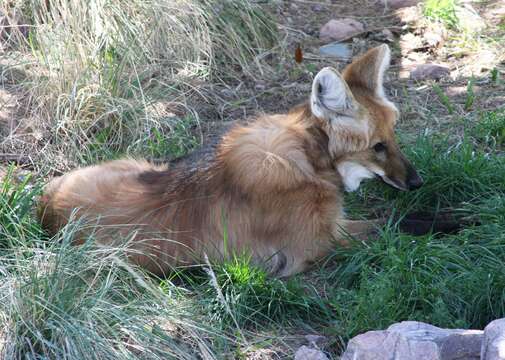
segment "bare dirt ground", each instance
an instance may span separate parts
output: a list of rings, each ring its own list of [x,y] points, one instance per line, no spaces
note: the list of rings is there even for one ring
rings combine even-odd
[[[329,20],[336,18],[353,18],[364,24],[365,31],[345,42],[350,45],[354,56],[361,54],[370,48],[385,42],[389,44],[393,53],[391,65],[386,83],[390,98],[399,105],[402,114],[401,127],[405,130],[421,130],[428,128],[434,131],[453,129],[452,117],[432,86],[436,83],[445,93],[459,115],[472,119],[480,111],[496,109],[505,103],[505,89],[502,83],[493,82],[489,74],[492,69],[503,75],[505,70],[502,38],[505,9],[503,2],[466,2],[479,14],[486,27],[472,39],[461,40],[455,37],[453,33],[426,21],[423,17],[420,7],[408,7],[395,10],[373,1],[328,2],[308,1],[285,1],[270,8],[280,23],[281,32],[285,34],[283,48],[273,55],[278,62],[273,72],[254,84],[246,83],[243,90],[224,92],[225,96],[240,100],[219,115],[225,119],[234,119],[260,111],[271,112],[281,112],[298,103],[305,101],[310,90],[311,79],[315,72],[324,66],[333,66],[341,70],[350,62],[320,55],[318,47],[325,43],[319,40],[319,28]],[[419,64],[436,63],[450,67],[450,75],[438,81],[416,81],[409,79],[409,72]],[[464,109],[468,82],[473,78],[475,99],[471,107]],[[304,57],[301,64],[295,63],[294,54],[298,43],[303,51]],[[381,33],[386,28],[393,33],[392,41],[387,41]]]

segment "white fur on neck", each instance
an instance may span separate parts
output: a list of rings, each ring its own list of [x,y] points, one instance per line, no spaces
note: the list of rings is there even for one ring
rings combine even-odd
[[[362,180],[372,178],[374,177],[374,173],[362,165],[358,163],[350,161],[345,161],[337,165],[337,169],[342,178],[346,192],[352,192],[357,190]]]

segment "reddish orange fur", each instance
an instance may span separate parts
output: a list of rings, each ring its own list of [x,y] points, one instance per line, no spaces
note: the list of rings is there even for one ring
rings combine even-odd
[[[272,272],[280,276],[287,276],[303,270],[312,262],[322,257],[337,243],[344,245],[348,242],[342,230],[355,234],[369,231],[374,223],[345,221],[342,206],[342,180],[336,169],[339,162],[345,160],[372,161],[369,153],[374,141],[394,141],[393,125],[396,118],[396,111],[362,88],[361,81],[354,81],[360,85],[351,89],[360,105],[356,116],[370,123],[370,133],[362,137],[344,128],[333,129],[326,120],[313,116],[308,105],[300,106],[285,114],[260,117],[249,125],[235,127],[223,137],[212,160],[194,168],[177,165],[171,168],[157,167],[144,161],[122,160],[76,170],[52,181],[46,188],[41,204],[40,218],[45,227],[54,233],[68,222],[73,212],[75,217],[90,225],[78,234],[78,241],[82,241],[91,230],[99,242],[108,244],[131,237],[133,251],[130,256],[134,262],[157,274],[166,273],[171,267],[201,262],[204,254],[215,260],[241,252],[250,253],[255,261],[262,263]],[[336,140],[340,147],[349,150],[337,153],[329,150],[330,139]],[[348,69],[347,74],[360,77]]]

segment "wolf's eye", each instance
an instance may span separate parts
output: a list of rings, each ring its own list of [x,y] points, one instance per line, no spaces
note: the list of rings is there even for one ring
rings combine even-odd
[[[381,142],[378,143],[373,146],[374,151],[378,152],[382,152],[386,150],[387,148],[385,144]]]

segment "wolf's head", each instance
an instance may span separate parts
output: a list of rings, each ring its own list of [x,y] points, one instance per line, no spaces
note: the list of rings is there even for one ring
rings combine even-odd
[[[356,190],[363,179],[378,176],[389,185],[402,190],[413,190],[420,187],[423,181],[406,157],[401,152],[395,139],[394,126],[397,120],[399,113],[395,105],[385,97],[383,86],[383,78],[390,62],[390,51],[387,45],[382,45],[368,51],[345,68],[342,76],[333,68],[324,68],[317,74],[313,82],[310,103],[311,111],[329,137],[329,152],[337,163],[337,167],[347,191]]]

